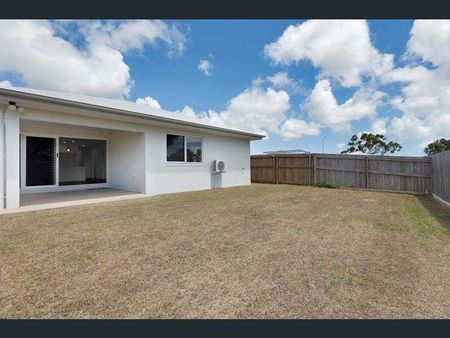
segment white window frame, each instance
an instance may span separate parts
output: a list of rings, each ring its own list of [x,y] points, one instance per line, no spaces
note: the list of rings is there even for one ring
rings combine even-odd
[[[165,155],[165,159],[167,166],[182,166],[186,165],[189,166],[204,165],[204,145],[203,140],[204,140],[203,136],[188,134],[182,134],[170,132],[166,132],[165,135],[165,148],[166,150]],[[184,161],[168,161],[167,158],[167,136],[169,135],[180,136],[184,137]],[[187,159],[187,139],[188,137],[195,138],[199,138],[201,141],[201,162],[188,162]]]

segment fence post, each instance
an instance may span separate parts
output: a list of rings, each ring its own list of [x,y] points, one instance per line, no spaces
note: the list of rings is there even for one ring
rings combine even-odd
[[[276,172],[276,155],[274,155],[276,154],[272,155],[273,163],[272,162],[273,170],[273,184],[276,184],[276,175],[277,177]]]
[[[276,171],[275,176],[276,174],[275,178],[276,176],[276,184],[279,184],[279,177],[278,179],[279,175],[279,157],[280,156],[276,155]]]
[[[314,179],[313,181],[315,185],[317,182],[317,159],[315,154],[314,156]]]
[[[430,192],[428,193],[433,194],[434,192],[433,174],[433,165],[432,156],[428,156],[429,162],[429,177],[428,184],[429,182]]]
[[[308,154],[308,170],[309,168],[308,173],[308,185],[312,185],[311,172],[311,154]]]
[[[369,189],[369,159],[367,155],[365,158],[365,183],[366,189]]]

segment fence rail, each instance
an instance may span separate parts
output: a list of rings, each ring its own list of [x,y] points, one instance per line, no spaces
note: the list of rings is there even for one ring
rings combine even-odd
[[[324,181],[346,187],[376,190],[409,192],[426,194],[432,192],[432,161],[430,157],[371,156],[324,154],[279,154],[275,155],[252,155],[251,160],[251,174],[252,182],[264,183],[312,185],[320,181]],[[447,160],[450,161],[450,155]]]

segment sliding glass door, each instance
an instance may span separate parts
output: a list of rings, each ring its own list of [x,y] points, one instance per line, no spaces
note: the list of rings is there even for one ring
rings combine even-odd
[[[59,186],[86,184],[91,184],[106,183],[107,172],[106,167],[106,140],[83,139],[60,137],[59,140]]]
[[[40,186],[51,186],[56,185],[56,138],[26,136],[26,171],[25,175],[27,187]]]
[[[107,183],[107,145],[106,140],[85,139],[62,137],[50,137],[32,136],[24,135],[21,147],[22,158],[21,183],[24,188],[60,186],[94,184]]]

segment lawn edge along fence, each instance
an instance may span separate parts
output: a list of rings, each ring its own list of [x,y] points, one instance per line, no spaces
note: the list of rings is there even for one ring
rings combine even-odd
[[[319,181],[323,181],[338,185],[342,187],[373,190],[390,191],[424,194],[432,193],[433,182],[432,175],[432,159],[427,157],[384,156],[374,155],[359,155],[325,154],[313,153],[309,154],[285,154],[251,155],[251,176],[252,182],[259,183],[288,184],[313,185]]]

